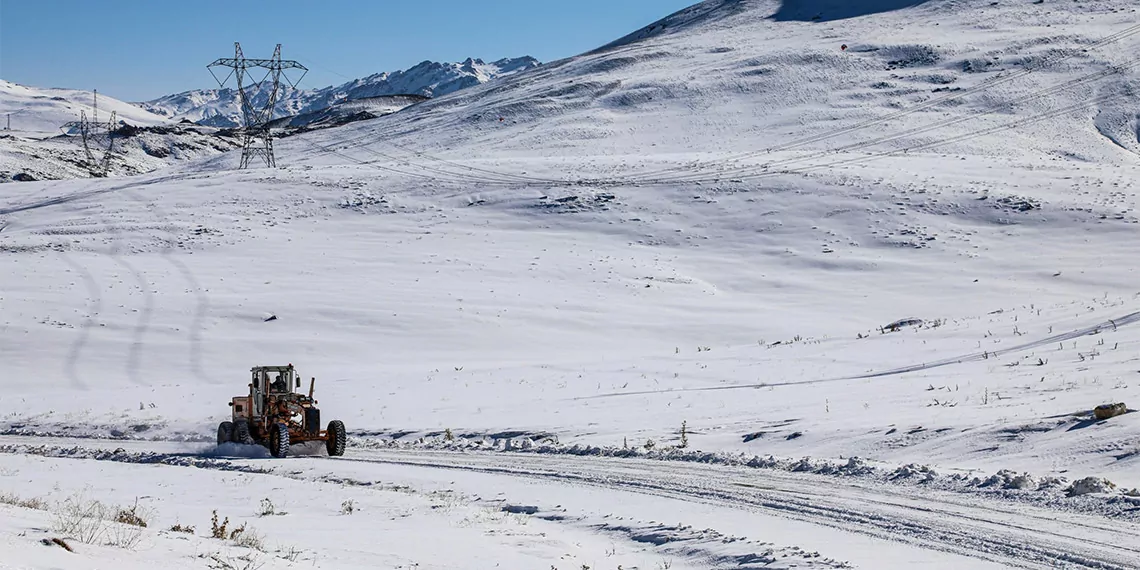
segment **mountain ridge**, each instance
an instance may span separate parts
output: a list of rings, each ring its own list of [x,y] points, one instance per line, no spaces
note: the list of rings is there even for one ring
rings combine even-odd
[[[405,70],[377,73],[336,85],[312,89],[296,89],[287,86],[279,97],[277,117],[312,113],[346,101],[392,95],[414,95],[426,97],[437,97],[490,81],[496,78],[521,72],[542,65],[537,59],[529,56],[505,58],[489,62],[474,57],[455,63],[444,63],[427,60]],[[241,117],[234,88],[192,90],[168,95],[148,101],[133,103],[149,112],[175,120],[185,120],[213,127],[232,127],[240,125]]]

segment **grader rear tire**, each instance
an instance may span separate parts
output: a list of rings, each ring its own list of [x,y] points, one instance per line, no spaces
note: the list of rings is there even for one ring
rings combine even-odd
[[[343,456],[346,445],[346,432],[344,424],[339,420],[333,420],[328,424],[327,433],[326,448],[329,456]]]
[[[255,443],[250,434],[248,421],[242,419],[234,423],[233,436],[233,441],[246,445],[250,445]]]
[[[277,424],[270,427],[270,444],[269,448],[273,457],[280,458],[284,458],[288,456],[290,445],[290,438],[288,428],[285,424]]]
[[[217,438],[217,444],[220,445],[234,441],[234,427],[232,422],[228,421],[224,421],[219,424]]]

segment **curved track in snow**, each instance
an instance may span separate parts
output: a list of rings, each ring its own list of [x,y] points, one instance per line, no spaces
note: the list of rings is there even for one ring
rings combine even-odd
[[[764,388],[816,384],[879,378],[927,370],[1028,351],[1039,347],[1098,334],[1103,331],[1140,323],[1140,312],[1134,312],[1107,321],[1057,334],[1006,348],[959,355],[928,362],[918,363],[856,375],[806,380],[727,385],[706,387],[618,392],[581,397],[576,399],[591,399],[679,392],[698,392]]]
[[[605,489],[609,493],[630,493],[791,520],[1018,568],[1070,568],[1115,569],[1140,568],[1140,525],[1132,522],[907,486],[889,486],[857,480],[694,463],[556,455],[350,449],[344,458],[300,458],[296,460],[256,460],[220,457],[211,451],[188,452],[186,443],[79,440],[60,438],[0,437],[0,452],[31,453],[88,460],[96,459],[145,464],[161,463],[210,469],[239,470],[265,475],[295,478],[317,477],[296,468],[303,467],[335,476],[338,472],[367,473],[374,465],[378,476],[390,477],[392,468],[478,473],[483,476],[542,481],[548,484]]]
[[[698,464],[590,457],[390,451],[363,451],[336,461],[367,462],[470,471],[601,487],[737,509],[758,511],[814,524],[1024,568],[1078,568],[1119,569],[1140,567],[1140,525],[1023,506],[907,488],[889,488],[857,482],[845,483],[813,476]]]

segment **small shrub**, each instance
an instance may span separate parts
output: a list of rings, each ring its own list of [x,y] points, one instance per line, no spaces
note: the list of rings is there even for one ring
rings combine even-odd
[[[53,528],[56,532],[67,538],[71,538],[87,544],[96,544],[103,539],[107,530],[107,516],[109,509],[99,501],[89,500],[78,494],[64,500],[59,506],[55,513]]]
[[[655,447],[655,443],[652,439],[648,439],[644,445],[644,446],[647,450],[651,450]]]
[[[212,511],[211,527],[211,534],[212,538],[225,540],[228,537],[227,528],[229,521],[227,516],[223,522],[219,524],[216,510]]]
[[[55,512],[54,530],[65,537],[89,544],[103,544],[132,550],[141,541],[143,529],[150,514],[144,509],[140,510],[136,502],[130,509],[106,505],[96,500],[88,500],[80,493],[63,501]]]
[[[351,498],[342,502],[341,509],[341,514],[347,515],[352,514],[355,510],[354,502]]]
[[[454,437],[452,432],[450,428],[446,428],[445,430],[444,437],[445,441],[453,441]]]
[[[278,511],[272,501],[268,498],[263,498],[260,504],[260,508],[258,512],[258,516],[286,515],[286,511]]]
[[[40,498],[23,499],[15,494],[0,494],[0,504],[6,504],[19,507],[38,510],[48,510],[50,505],[44,500]]]
[[[231,533],[230,538],[237,546],[265,552],[264,540],[262,536],[253,529],[248,527],[243,523],[241,527],[234,529]]]
[[[144,528],[148,526],[146,520],[149,516],[145,509],[140,513],[138,503],[136,498],[135,503],[129,509],[123,508],[119,508],[113,520],[116,522],[133,526]]]
[[[683,421],[680,432],[680,441],[679,448],[687,448],[689,443],[688,442],[687,421]]]
[[[289,547],[288,550],[282,550],[280,548],[277,552],[278,557],[291,562],[296,562],[302,552],[294,547]]]
[[[180,524],[176,524],[168,529],[171,532],[176,532],[180,533],[193,534],[195,533],[195,527]]]
[[[207,555],[200,553],[199,558],[209,558],[208,567],[213,570],[257,570],[265,565],[256,555],[252,556],[248,555],[234,558],[230,557],[224,557],[219,553]]]
[[[130,524],[117,523],[107,525],[106,538],[106,544],[117,547],[127,549],[134,549],[142,539],[143,527]]]

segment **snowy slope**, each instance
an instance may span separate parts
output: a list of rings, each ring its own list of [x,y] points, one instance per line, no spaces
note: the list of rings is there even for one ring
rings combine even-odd
[[[295,89],[287,87],[279,96],[278,117],[318,112],[339,103],[352,100],[394,95],[439,96],[538,66],[540,62],[530,57],[519,57],[486,63],[479,59],[469,59],[459,63],[442,63],[426,61],[406,70],[380,73],[335,86],[313,89]],[[235,90],[227,89],[196,90],[171,95],[137,104],[153,113],[178,119],[186,119],[206,125],[221,127],[238,126],[241,117]]]
[[[59,134],[59,128],[67,122],[79,120],[82,111],[86,111],[88,118],[95,118],[94,95],[91,91],[32,87],[0,80],[0,118],[10,113],[12,130],[21,133],[46,133]],[[98,98],[98,119],[104,121],[109,120],[111,111],[115,112],[118,120],[136,126],[158,125],[167,122],[165,118],[133,105],[101,94]]]
[[[426,100],[426,97],[411,95],[395,95],[346,100],[318,110],[280,118],[270,122],[270,127],[275,129],[290,128],[325,128],[362,120],[367,120],[396,112]]]
[[[768,480],[734,470],[707,477],[694,466],[684,487],[655,476],[652,468],[595,467],[595,455],[648,454],[694,462],[771,466],[790,478],[824,473],[858,489],[836,500],[823,485],[784,488],[797,501],[834,506],[808,528],[858,521],[938,534],[962,553],[989,529],[1036,539],[1007,557],[977,548],[982,561],[1027,567],[1055,567],[1058,541],[1135,521],[1135,500],[1123,491],[1140,486],[1140,413],[1095,421],[1092,408],[1113,401],[1140,408],[1139,162],[1134,92],[1139,76],[1129,57],[1140,44],[1140,14],[1131,2],[1000,3],[960,0],[849,3],[718,0],[699,5],[595,51],[419,103],[398,114],[276,140],[280,169],[236,171],[234,152],[133,179],[8,185],[0,212],[0,431],[16,434],[155,440],[143,452],[181,441],[209,442],[252,366],[292,362],[316,382],[323,417],[345,420],[362,461],[369,446],[446,447],[445,430],[472,447],[558,439],[543,452],[585,456],[564,470],[536,459],[448,459],[443,467],[487,476],[513,469],[529,482],[494,491],[525,496],[533,478],[602,486],[625,482],[670,498],[705,492],[723,508],[765,509]],[[880,483],[961,493],[935,505],[894,489],[861,496],[863,461],[879,466]],[[1074,482],[1093,475],[1114,481],[1089,497],[1069,496]],[[1064,559],[1074,567],[1130,567],[1135,552],[1112,559]],[[988,493],[1046,510],[1036,516],[974,499]],[[644,520],[673,520],[669,509],[656,502],[638,507]],[[873,553],[863,567],[910,568],[919,563],[899,558],[875,566]],[[351,457],[312,477],[346,475]],[[1012,514],[1008,520],[978,520],[978,512]],[[1126,547],[1116,535],[1091,549]],[[963,567],[955,561],[924,561],[928,567]]]
[[[1134,101],[1136,65],[1127,48],[1135,43],[1135,31],[1119,42],[1097,45],[1099,40],[1129,29],[1136,19],[1135,7],[1117,2],[1064,5],[1021,3],[994,6],[986,2],[929,2],[901,11],[819,22],[775,19],[786,5],[768,0],[707,1],[584,56],[549,63],[526,74],[524,80],[481,85],[428,103],[420,116],[384,123],[384,130],[427,132],[457,148],[468,145],[541,152],[555,144],[564,152],[588,155],[676,150],[716,153],[764,152],[800,141],[831,137],[795,147],[799,150],[836,149],[875,152],[950,140],[942,150],[992,156],[1049,154],[1067,159],[1132,161],[1140,150]],[[954,137],[1031,116],[1049,119],[975,139],[954,142]],[[1053,118],[1044,115],[1083,103],[1088,107]],[[907,129],[948,122],[938,130],[906,134]],[[904,133],[872,147],[870,141]],[[865,123],[865,128],[849,133],[844,128]],[[994,83],[974,96],[970,90]]]

